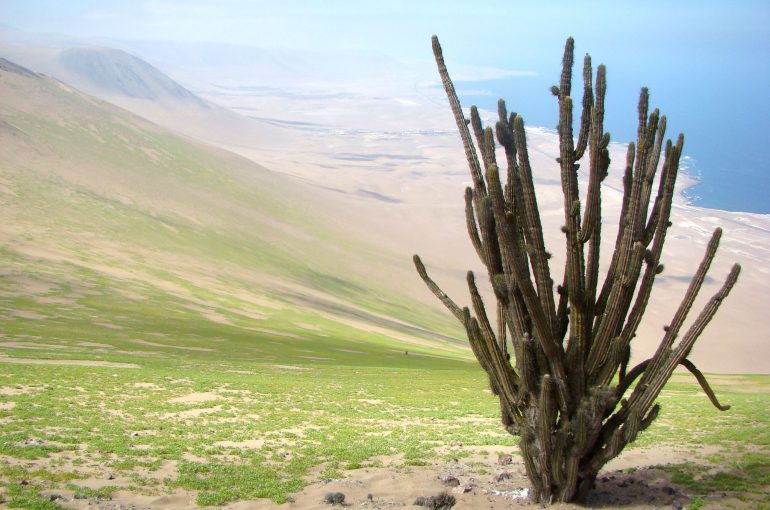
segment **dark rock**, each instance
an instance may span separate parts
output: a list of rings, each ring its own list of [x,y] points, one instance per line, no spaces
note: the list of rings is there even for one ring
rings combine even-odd
[[[677,500],[672,503],[673,507],[677,510],[682,510],[683,506],[683,502]]]
[[[498,464],[503,465],[508,465],[512,463],[513,459],[512,455],[508,454],[500,454],[498,458]]]
[[[139,436],[139,432],[133,432],[129,435],[132,437],[136,437]]]
[[[49,496],[49,500],[52,501],[62,500],[63,498],[64,497],[58,494],[52,494],[50,495]]]
[[[324,500],[325,503],[334,506],[343,504],[345,499],[345,495],[340,492],[330,492],[325,495]]]
[[[500,473],[494,477],[494,482],[499,482],[510,479],[512,478],[512,474],[507,472],[502,472]]]
[[[466,485],[459,486],[454,489],[455,493],[461,494],[469,492],[473,490],[474,486],[475,485],[469,484],[464,484]]]
[[[413,504],[415,506],[421,506],[436,510],[448,510],[456,504],[456,499],[451,495],[445,492],[443,492],[436,496],[422,497],[416,498]]]
[[[371,501],[373,500],[373,496],[370,492],[367,496],[367,500]]]
[[[456,487],[460,485],[460,481],[454,476],[450,474],[443,474],[438,477],[445,486]]]
[[[30,482],[27,480],[21,480],[19,483],[19,485],[25,486],[29,485]]]
[[[668,486],[664,486],[662,489],[663,492],[668,495],[673,495],[677,492],[672,487]]]

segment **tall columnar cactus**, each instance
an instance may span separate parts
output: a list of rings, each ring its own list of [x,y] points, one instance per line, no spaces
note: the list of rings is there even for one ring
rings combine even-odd
[[[459,307],[428,275],[418,255],[413,256],[417,271],[430,289],[464,326],[473,352],[489,378],[491,389],[499,398],[503,425],[512,434],[521,436],[520,446],[535,500],[544,503],[585,499],[601,468],[652,423],[661,409],[656,399],[678,364],[692,372],[713,404],[722,411],[730,407],[720,405],[704,377],[688,358],[691,348],[737,280],[741,267],[735,264],[721,289],[712,297],[683,336],[680,332],[717,250],[722,230],[716,229],[696,273],[654,356],[628,370],[630,347],[648,303],[655,277],[662,272],[661,253],[668,228],[684,136],[664,142],[666,119],[656,110],[648,112],[648,90],[642,89],[639,99],[637,141],[628,147],[624,180],[624,193],[615,246],[604,281],[600,283],[601,183],[608,173],[610,136],[603,128],[606,83],[604,66],[599,66],[594,80],[590,56],[586,55],[583,68],[582,111],[576,134],[573,129],[572,75],[574,40],[566,40],[560,84],[551,88],[559,106],[559,162],[564,200],[564,227],[566,258],[563,283],[554,287],[534,188],[522,116],[508,112],[502,99],[498,105],[499,120],[494,128],[483,127],[476,107],[471,107],[467,122],[445,66],[439,41],[433,36],[434,55],[462,140],[474,187],[465,191],[465,209],[470,240],[487,270],[496,301],[492,323],[471,271],[466,275],[473,309]],[[589,178],[585,202],[581,203],[578,181],[579,164],[588,165]],[[504,151],[506,161],[503,172],[498,164],[495,139]],[[654,178],[660,166],[657,193],[653,199]]]

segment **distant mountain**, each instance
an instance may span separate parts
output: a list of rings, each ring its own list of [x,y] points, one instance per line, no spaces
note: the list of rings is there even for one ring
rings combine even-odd
[[[64,40],[61,45],[40,45],[37,39],[20,32],[0,31],[0,54],[35,72],[44,73],[87,93],[121,107],[162,126],[184,135],[229,149],[245,147],[269,150],[281,150],[286,144],[286,138],[281,128],[253,118],[249,118],[204,100],[144,60],[123,50],[104,47],[91,47],[71,46],[82,42],[72,38]]]
[[[158,101],[178,101],[204,108],[208,107],[207,103],[146,62],[124,51],[110,48],[73,48],[62,51],[58,58],[62,68],[67,74],[64,80],[93,95],[116,94],[134,98]]]
[[[32,78],[39,76],[32,71],[24,67],[14,63],[4,58],[0,58],[0,71],[18,74],[24,76]]]
[[[4,341],[25,338],[44,338],[74,347],[95,340],[131,355],[137,350],[185,354],[189,350],[223,357],[236,350],[253,352],[255,362],[298,362],[305,358],[355,364],[418,364],[419,356],[404,356],[404,352],[466,360],[469,352],[456,344],[460,332],[445,315],[421,305],[402,293],[397,282],[412,269],[398,256],[376,249],[347,234],[343,226],[352,220],[312,189],[236,155],[179,136],[126,111],[85,94],[61,82],[2,59],[0,63],[0,301]]]

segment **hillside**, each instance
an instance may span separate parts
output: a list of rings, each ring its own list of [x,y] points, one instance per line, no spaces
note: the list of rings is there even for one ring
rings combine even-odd
[[[87,45],[76,39],[70,39],[51,45],[36,40],[26,44],[18,44],[18,34],[0,32],[0,55],[39,73],[44,73],[93,96],[118,106],[180,134],[221,146],[258,148],[265,151],[286,150],[286,139],[281,130],[257,119],[245,117],[202,98],[174,80],[146,61],[126,51],[109,47]]]
[[[0,223],[0,306],[3,311],[2,353],[29,357],[44,348],[52,356],[61,345],[81,351],[83,357],[99,358],[106,352],[128,356],[179,356],[204,352],[215,358],[246,349],[254,352],[255,361],[272,363],[312,361],[359,364],[420,363],[417,356],[404,356],[404,351],[467,359],[467,351],[453,343],[459,332],[444,315],[401,295],[396,279],[381,278],[382,274],[400,275],[404,270],[399,257],[354,239],[336,227],[346,212],[292,179],[271,172],[241,157],[186,139],[56,81],[2,60],[0,64]]]

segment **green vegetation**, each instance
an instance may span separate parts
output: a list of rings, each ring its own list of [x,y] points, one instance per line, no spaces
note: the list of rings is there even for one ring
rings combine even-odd
[[[463,443],[450,456],[463,457],[463,448],[511,451],[517,439],[499,430],[498,406],[487,389],[484,374],[469,363],[423,358],[424,367],[334,365],[315,361],[289,366],[256,362],[248,351],[226,360],[208,352],[192,351],[183,357],[132,357],[141,368],[126,368],[50,365],[43,367],[12,363],[0,363],[0,449],[0,479],[5,487],[4,498],[23,507],[55,508],[44,496],[53,492],[103,498],[118,488],[145,494],[158,494],[181,488],[196,491],[199,505],[220,505],[229,501],[267,497],[279,503],[303,487],[310,473],[329,478],[345,477],[346,470],[381,465],[381,458],[395,458],[398,466],[420,466],[441,459],[452,442]],[[673,482],[705,498],[714,491],[757,498],[768,485],[767,455],[770,450],[768,414],[770,377],[748,376],[728,379],[714,378],[715,386],[734,407],[726,414],[711,408],[695,383],[677,383],[663,394],[662,417],[652,425],[640,446],[666,444],[691,445],[695,452],[705,444],[718,448],[710,457],[694,458],[692,464],[668,466]],[[105,470],[115,477],[91,494],[77,479],[101,476]],[[73,357],[82,354],[57,349],[35,357]],[[131,356],[105,354],[104,360],[127,362]],[[675,422],[674,416],[694,416],[691,422]]]
[[[461,335],[446,317],[403,296],[396,283],[369,278],[370,267],[399,268],[393,257],[344,236],[330,219],[309,213],[308,196],[299,188],[242,159],[181,140],[121,111],[67,89],[51,80],[4,76],[0,83],[0,198],[0,504],[13,508],[61,509],[56,496],[102,500],[121,492],[152,496],[192,490],[199,505],[220,505],[240,499],[267,498],[280,503],[313,479],[342,477],[359,468],[388,465],[407,470],[439,460],[468,458],[476,451],[511,452],[517,440],[499,429],[500,409],[467,348],[451,340]],[[757,455],[768,454],[768,377],[716,379],[717,391],[734,408],[718,416],[691,383],[677,383],[662,393],[663,412],[641,444],[715,445],[714,456],[687,468],[693,483],[713,484],[701,467],[716,464],[746,475],[732,486],[750,496],[766,481],[766,466]]]

